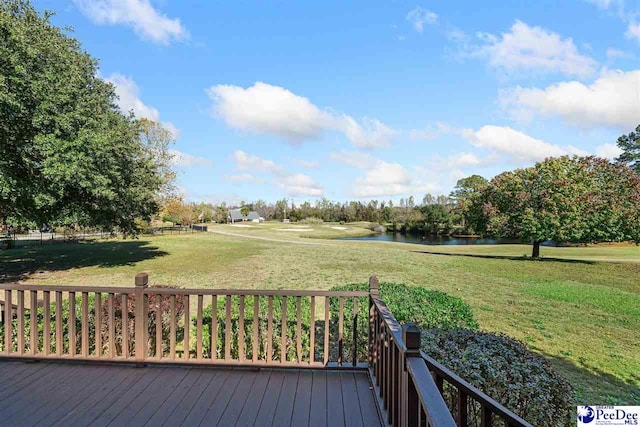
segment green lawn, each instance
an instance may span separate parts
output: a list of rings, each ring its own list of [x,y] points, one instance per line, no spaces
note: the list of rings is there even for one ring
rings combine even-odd
[[[580,403],[640,403],[640,249],[634,246],[618,247],[599,246],[583,248],[541,248],[545,260],[535,261],[518,258],[531,251],[524,245],[446,247],[375,242],[325,240],[332,237],[366,235],[364,224],[308,226],[281,224],[252,224],[251,228],[217,224],[209,229],[234,235],[209,233],[73,244],[59,244],[0,252],[0,280],[19,280],[41,284],[133,285],[133,275],[143,270],[150,274],[150,282],[200,288],[303,288],[326,289],[338,284],[365,282],[371,274],[377,274],[382,281],[405,283],[445,291],[469,303],[482,329],[501,332],[527,342],[530,347],[548,357],[577,386]],[[296,231],[282,231],[288,228],[302,228]],[[240,237],[236,235],[253,236],[261,239]]]

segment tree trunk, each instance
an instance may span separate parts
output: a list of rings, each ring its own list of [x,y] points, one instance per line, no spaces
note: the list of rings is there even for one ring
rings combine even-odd
[[[542,242],[541,240],[535,240],[533,243],[532,258],[539,258],[540,254],[540,246]]]

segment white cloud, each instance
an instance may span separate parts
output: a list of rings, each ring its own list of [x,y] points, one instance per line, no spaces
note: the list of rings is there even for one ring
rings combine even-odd
[[[160,122],[160,112],[155,108],[145,104],[140,98],[140,90],[135,81],[131,78],[118,73],[114,73],[105,79],[105,80],[111,83],[115,86],[115,92],[118,98],[117,102],[119,107],[124,114],[132,111],[137,118],[146,118],[155,122],[161,123],[164,128],[171,132],[176,140],[179,135],[179,131],[177,127],[170,122]]]
[[[154,9],[149,0],[72,0],[92,22],[99,24],[121,24],[131,27],[138,35],[155,43],[167,45],[174,39],[178,40],[188,38],[188,32],[181,23],[179,19],[171,19]]]
[[[452,132],[452,128],[448,125],[444,123],[440,122],[436,122],[435,125],[431,125],[422,129],[413,129],[409,131],[408,135],[410,139],[415,140],[422,140],[426,141],[434,139],[446,133]]]
[[[173,156],[172,163],[177,166],[186,167],[213,167],[213,162],[207,158],[196,156],[181,152],[177,150],[169,150],[170,154]]]
[[[234,161],[235,159],[237,169],[242,171],[247,170],[254,171],[267,172],[275,174],[282,174],[286,172],[283,167],[270,160],[267,160],[257,156],[250,155],[241,150],[236,150],[233,155]]]
[[[596,126],[611,126],[622,129],[633,129],[637,124],[640,113],[640,70],[626,72],[618,71],[605,72],[589,86],[577,81],[562,82],[552,85],[544,89],[518,87],[506,91],[502,91],[500,95],[500,102],[505,109],[510,109],[509,114],[514,118],[522,120],[529,120],[536,116],[559,117],[566,121],[585,128]]]
[[[407,14],[406,19],[412,24],[414,28],[417,32],[422,33],[424,28],[424,24],[431,25],[436,23],[438,18],[437,14],[427,9],[420,7],[416,7]]]
[[[608,59],[613,60],[620,58],[624,59],[633,57],[633,55],[629,53],[619,49],[613,48],[608,48],[606,51],[606,55]]]
[[[627,25],[627,29],[625,35],[628,39],[633,39],[640,42],[640,24],[638,21],[638,17],[640,16],[640,12],[634,10],[630,11],[625,8],[625,0],[585,0],[600,8],[606,10],[613,9],[618,18]]]
[[[368,154],[355,151],[341,151],[331,154],[332,160],[348,165],[354,168],[366,171],[364,175],[355,179],[352,188],[352,195],[359,198],[372,197],[382,197],[402,195],[409,195],[423,192],[430,186],[417,179],[415,175],[410,174],[404,166],[398,163],[387,162],[376,158]]]
[[[241,174],[240,174],[225,176],[225,180],[226,180],[232,183],[236,183],[249,182],[260,184],[264,183],[264,180],[260,178],[256,177],[251,174],[247,173],[243,173]]]
[[[566,155],[568,151],[560,147],[532,137],[509,127],[487,125],[476,131],[469,129],[464,130],[463,134],[468,141],[473,145],[477,147],[486,149],[509,157],[517,161],[539,161],[549,157]]]
[[[306,98],[296,95],[284,88],[258,82],[246,89],[238,86],[226,85],[218,85],[210,88],[207,92],[215,104],[215,112],[224,118],[227,124],[232,127],[262,133],[277,135],[293,143],[298,143],[305,140],[318,138],[324,130],[331,127],[335,118],[327,112],[320,110]]]
[[[367,118],[363,119],[362,124],[357,123],[351,116],[343,115],[343,130],[347,137],[355,146],[363,148],[373,148],[388,147],[392,139],[396,136],[398,132],[388,127],[376,119],[371,119]]]
[[[560,73],[571,76],[586,77],[594,74],[597,63],[591,58],[580,54],[571,38],[563,38],[558,34],[536,26],[530,26],[518,19],[512,26],[509,32],[497,36],[486,33],[479,33],[478,36],[485,44],[472,48],[470,56],[487,58],[491,66],[509,72],[524,70],[546,73]]]
[[[311,196],[318,197],[324,195],[324,188],[314,180],[314,179],[307,175],[298,173],[289,175],[282,176],[275,179],[275,183],[286,190],[289,195],[294,197],[307,196]]]
[[[476,166],[480,165],[482,162],[479,157],[472,153],[461,153],[454,158],[454,164],[459,167]]]
[[[604,144],[596,147],[595,154],[600,157],[603,157],[609,159],[614,159],[622,154],[622,150],[615,144]]]
[[[339,152],[330,153],[330,157],[333,161],[345,164],[354,168],[361,169],[373,168],[377,164],[378,160],[369,154],[363,153],[356,151],[349,151],[343,150]]]
[[[366,118],[360,123],[350,116],[337,114],[318,108],[306,98],[295,94],[285,88],[260,82],[256,82],[253,86],[246,88],[230,85],[217,85],[206,90],[213,103],[214,116],[220,116],[231,127],[248,131],[278,136],[295,145],[306,140],[320,139],[326,131],[337,131],[342,133],[357,147],[371,148],[388,146],[396,132],[377,120]]]
[[[638,23],[629,23],[625,35],[627,38],[636,40],[636,41],[640,42],[640,24]]]
[[[262,172],[273,174],[273,182],[277,185],[286,190],[288,195],[293,197],[304,196],[321,196],[324,192],[324,188],[312,178],[310,176],[298,173],[293,173],[287,170],[283,167],[270,160],[264,159],[258,156],[250,155],[240,150],[236,150],[233,155],[236,164],[236,168],[241,171],[245,170]],[[247,181],[260,182],[247,173],[226,177],[232,182],[238,182]]]

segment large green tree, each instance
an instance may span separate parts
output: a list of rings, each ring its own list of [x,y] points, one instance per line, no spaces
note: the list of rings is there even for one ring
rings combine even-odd
[[[636,173],[640,174],[640,125],[638,125],[635,130],[627,135],[623,135],[618,138],[617,143],[618,147],[622,150],[622,154],[617,159],[617,161],[628,164]]]
[[[135,233],[135,218],[147,218],[157,209],[155,195],[163,183],[159,165],[153,154],[141,141],[140,123],[130,114],[124,115],[117,109],[114,87],[97,76],[97,61],[85,52],[78,41],[50,23],[50,13],[40,14],[25,0],[7,0],[0,3],[0,220],[37,224],[81,224],[121,230],[126,233]]]
[[[489,181],[485,178],[479,175],[471,175],[471,176],[463,178],[457,181],[454,191],[450,192],[450,196],[454,201],[454,212],[460,216],[463,230],[467,230],[469,224],[474,224],[474,218],[479,213],[473,211],[474,205],[474,199],[478,197],[481,193],[481,190],[488,185]],[[468,230],[473,232],[476,230]]]
[[[640,242],[640,177],[624,164],[613,164],[605,159],[594,157],[565,157],[550,158],[531,167],[503,173],[495,177],[482,191],[482,196],[476,200],[484,214],[484,221],[479,221],[481,229],[494,235],[505,237],[516,237],[533,243],[532,257],[538,257],[541,243],[546,240],[582,243],[610,241],[631,241]]]

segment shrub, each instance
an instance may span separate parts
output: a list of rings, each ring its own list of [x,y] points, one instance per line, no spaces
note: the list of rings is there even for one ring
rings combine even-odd
[[[430,290],[416,286],[410,286],[402,284],[382,283],[380,287],[380,296],[396,318],[401,323],[412,322],[422,329],[441,327],[455,327],[475,329],[479,326],[474,318],[470,307],[459,298],[451,296],[443,292]],[[365,361],[367,356],[368,304],[368,297],[358,298],[358,341],[357,345],[358,360]],[[353,298],[345,298],[344,311],[344,320],[345,324],[344,335],[345,360],[350,361],[353,347],[352,325],[353,321]],[[339,301],[334,297],[331,302],[331,327],[337,335]],[[333,287],[332,290],[341,291],[369,291],[369,284],[351,284]]]
[[[476,328],[477,326],[469,307],[459,299],[440,292],[412,286],[392,284],[382,284],[380,292],[383,299],[400,322],[416,322],[421,328],[442,327],[459,327]],[[287,301],[286,346],[286,360],[292,361],[297,359],[297,298],[289,297]],[[351,362],[353,351],[354,298],[346,297],[343,300],[343,362]],[[357,323],[358,339],[356,344],[358,361],[367,360],[368,297],[358,297]],[[265,360],[267,352],[268,310],[268,298],[262,295],[259,299],[258,332],[258,359]],[[281,352],[282,316],[282,297],[275,296],[273,300],[272,349],[272,360],[279,360]],[[244,305],[244,340],[242,344],[246,358],[253,358],[253,312],[254,296],[245,296]],[[324,354],[324,297],[317,297],[315,308],[316,317],[314,335],[315,333],[314,360],[319,361]],[[310,342],[310,299],[304,296],[301,300],[301,352],[303,361],[309,360]],[[338,350],[339,298],[334,297],[330,299],[329,351],[331,360],[337,360]],[[225,343],[226,297],[218,297],[216,311],[217,321],[216,358],[225,358]],[[231,315],[230,319],[231,337],[229,347],[232,358],[237,358],[239,353],[238,343],[239,321],[239,296],[231,296]],[[203,311],[203,332],[202,341],[204,357],[211,357],[212,306],[208,304]],[[337,291],[368,290],[368,284],[354,284],[332,288]],[[195,338],[197,318],[192,316],[192,329],[191,336]],[[192,339],[191,350],[195,349],[195,339]]]
[[[574,421],[573,415],[575,410],[572,386],[550,364],[545,358],[527,349],[525,344],[504,335],[458,328],[450,329],[423,330],[422,341],[422,350],[515,413],[534,425],[556,426],[573,425]],[[454,409],[457,394],[445,387],[445,398],[450,408]],[[470,407],[470,411],[475,409],[476,417],[472,417],[479,424],[479,408]]]
[[[385,233],[386,231],[386,227],[378,223],[370,223],[366,228],[377,233]]]
[[[312,225],[323,224],[323,220],[317,217],[308,217],[298,221],[298,223],[303,224],[307,224]]]

